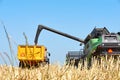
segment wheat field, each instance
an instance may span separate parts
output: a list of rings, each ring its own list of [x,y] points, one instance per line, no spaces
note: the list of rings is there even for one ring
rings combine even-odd
[[[120,60],[114,61],[112,57],[111,59],[107,60],[103,60],[102,58],[101,63],[102,64],[98,64],[97,60],[95,60],[92,64],[92,66],[89,70],[86,65],[87,64],[86,61],[84,66],[83,68],[81,63],[79,63],[79,64],[78,68],[77,68],[73,66],[64,65],[54,64],[47,65],[38,67],[39,68],[32,68],[28,69],[26,68],[22,69],[18,67],[16,67],[5,65],[0,65],[0,80],[120,80]]]

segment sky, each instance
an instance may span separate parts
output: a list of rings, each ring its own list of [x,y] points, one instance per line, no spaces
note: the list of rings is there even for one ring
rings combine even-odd
[[[8,40],[7,40],[3,26],[1,23],[3,21],[9,35],[13,51],[14,51],[14,55],[17,56],[17,46],[20,45],[24,45],[25,43],[25,39],[23,35],[24,31],[28,39],[28,41],[30,45],[34,45],[34,40],[38,25],[41,24],[60,31],[77,37],[83,39],[85,39],[88,34],[96,27],[101,28],[105,27],[111,32],[120,32],[120,0],[0,0],[0,54],[4,55],[7,64],[11,64],[10,63],[9,59],[3,54],[6,53],[11,57],[10,49],[9,47]],[[80,43],[71,39],[67,38],[51,32],[45,30],[40,34],[38,44],[46,46],[49,53],[50,52],[51,53],[50,60],[51,63],[59,63],[64,64],[65,62],[65,58],[68,51],[78,51],[84,47],[79,47]],[[0,64],[5,64],[5,62],[0,55]],[[18,65],[18,60],[16,59],[17,61],[15,65]]]

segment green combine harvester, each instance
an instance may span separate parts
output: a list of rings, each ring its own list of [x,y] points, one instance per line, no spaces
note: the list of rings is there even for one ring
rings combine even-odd
[[[88,35],[84,41],[85,46],[84,47],[84,56],[85,54],[88,60],[88,65],[91,66],[91,58],[94,56],[98,58],[99,60],[101,56],[107,56],[105,55],[110,56],[111,56],[115,58],[117,58],[120,54],[120,32],[116,33],[110,33],[107,29],[106,27],[102,28],[94,28],[92,32]]]
[[[44,29],[55,33],[71,39],[72,39],[81,43],[85,45],[84,46],[82,53],[81,51],[69,51],[67,55],[66,53],[66,60],[67,64],[71,62],[73,60],[75,60],[75,65],[78,65],[79,61],[82,59],[84,63],[84,59],[87,58],[88,66],[91,66],[92,57],[94,56],[98,58],[101,58],[99,57],[107,55],[112,56],[114,56],[112,57],[117,58],[120,54],[120,32],[116,33],[112,33],[108,31],[106,27],[102,28],[94,28],[92,32],[89,34],[88,35],[85,39],[86,40],[83,40],[74,36],[72,36],[70,35],[56,30],[48,27],[47,26],[39,25],[37,31],[35,38],[35,41],[34,41],[36,45],[38,43],[38,39],[40,32]]]

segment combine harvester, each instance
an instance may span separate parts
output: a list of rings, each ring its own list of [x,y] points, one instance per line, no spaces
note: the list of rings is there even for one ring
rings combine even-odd
[[[83,51],[73,51],[72,53],[70,50],[66,56],[66,60],[68,64],[69,63],[74,59],[76,61],[75,64],[77,64],[77,66],[81,58],[84,61],[85,58],[87,58],[88,64],[88,66],[91,66],[91,60],[93,56],[98,57],[108,55],[116,57],[120,55],[120,32],[116,33],[110,33],[105,27],[103,28],[94,28],[92,32],[84,39],[86,40],[83,40],[74,36],[72,36],[70,35],[56,30],[42,25],[39,25],[37,31],[34,42],[35,42],[35,45],[30,46],[26,45],[22,45],[18,46],[18,58],[20,62],[20,66],[25,66],[25,64],[30,65],[28,66],[33,65],[35,65],[43,63],[49,63],[49,59],[46,55],[46,51],[47,49],[43,46],[39,46],[37,45],[40,32],[44,29],[55,33],[71,39],[72,39],[81,43],[84,44],[84,48]]]

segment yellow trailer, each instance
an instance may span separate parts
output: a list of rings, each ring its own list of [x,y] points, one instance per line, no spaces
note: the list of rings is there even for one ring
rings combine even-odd
[[[45,46],[41,45],[19,45],[18,48],[18,55],[17,55],[20,62],[19,65],[19,67],[23,67],[28,66],[26,67],[30,66],[28,67],[33,66],[37,66],[38,64],[45,63],[49,63],[49,60],[47,56],[47,50]]]

